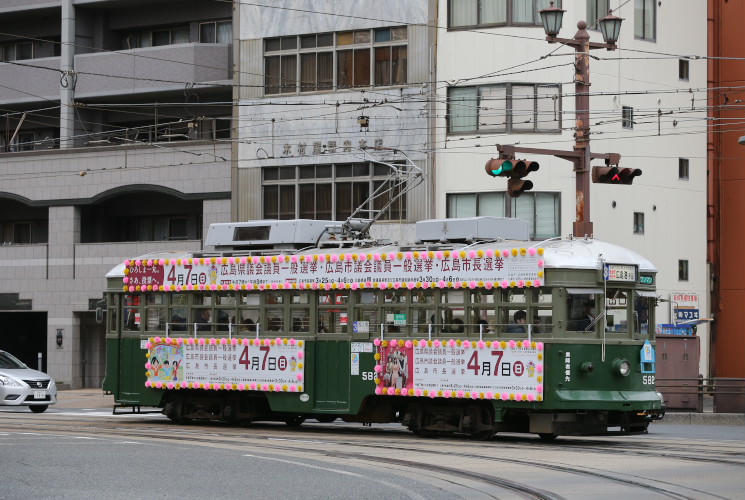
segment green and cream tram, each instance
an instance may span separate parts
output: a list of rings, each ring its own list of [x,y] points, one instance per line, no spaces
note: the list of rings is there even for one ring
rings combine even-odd
[[[500,431],[536,433],[547,440],[563,434],[596,434],[614,430],[642,433],[661,408],[654,384],[655,267],[648,260],[627,249],[591,238],[529,241],[527,223],[518,219],[481,218],[434,220],[417,222],[415,241],[405,245],[378,240],[349,238],[339,223],[324,221],[257,221],[211,226],[206,243],[211,252],[150,254],[127,260],[107,274],[107,373],[103,388],[112,392],[118,405],[159,407],[173,421],[221,420],[239,423],[267,420],[297,425],[308,419],[370,423],[399,422],[420,434],[455,433],[487,438]]]

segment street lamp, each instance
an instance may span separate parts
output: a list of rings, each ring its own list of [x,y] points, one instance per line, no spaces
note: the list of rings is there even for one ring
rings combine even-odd
[[[574,236],[593,235],[593,227],[590,217],[590,161],[596,158],[604,158],[607,164],[617,164],[621,157],[614,153],[602,155],[592,154],[590,150],[590,141],[589,88],[590,84],[589,61],[589,50],[603,48],[615,51],[623,19],[614,15],[609,11],[608,15],[599,21],[600,27],[605,43],[591,42],[587,30],[587,22],[582,20],[577,23],[578,30],[572,39],[564,39],[557,36],[561,28],[564,10],[554,6],[552,0],[549,7],[539,11],[546,35],[546,40],[550,43],[559,43],[574,48],[576,52],[575,59],[575,142],[573,154],[567,152],[555,151],[550,154],[573,162],[576,180],[576,219],[573,229]]]
[[[576,183],[576,219],[573,226],[574,237],[593,236],[593,225],[590,219],[590,162],[594,159],[604,159],[606,166],[619,165],[620,155],[616,153],[599,154],[590,152],[589,91],[590,82],[589,65],[589,50],[603,48],[610,50],[615,50],[623,19],[613,16],[611,12],[599,22],[605,43],[591,42],[587,30],[587,22],[582,20],[577,23],[578,30],[572,39],[558,38],[558,34],[561,28],[564,10],[556,7],[552,0],[549,7],[539,11],[546,35],[546,40],[550,43],[560,43],[575,49],[575,125],[574,130],[575,144],[572,151],[522,147],[513,145],[497,145],[501,160],[514,160],[516,153],[529,153],[543,155],[551,155],[572,162],[574,168]]]

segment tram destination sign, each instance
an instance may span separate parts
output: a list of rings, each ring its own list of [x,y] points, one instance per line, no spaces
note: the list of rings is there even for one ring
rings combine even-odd
[[[124,289],[131,291],[234,290],[272,289],[393,288],[451,288],[534,287],[541,286],[543,281],[543,250],[517,249],[484,251],[422,252],[358,254],[306,255],[247,257],[228,257],[145,260],[125,260]]]
[[[638,275],[638,269],[636,265],[616,264],[604,263],[604,281],[629,282],[636,282]]]

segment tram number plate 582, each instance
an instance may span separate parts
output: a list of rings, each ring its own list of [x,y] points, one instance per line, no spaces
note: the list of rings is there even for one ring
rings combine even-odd
[[[643,384],[646,385],[654,385],[655,383],[655,376],[653,375],[644,375],[643,378]]]

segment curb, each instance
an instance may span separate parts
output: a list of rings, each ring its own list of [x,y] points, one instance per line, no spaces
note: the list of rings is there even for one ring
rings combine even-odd
[[[659,424],[680,425],[708,425],[731,426],[745,426],[745,414],[735,413],[666,413],[664,417],[661,421],[653,422]]]

